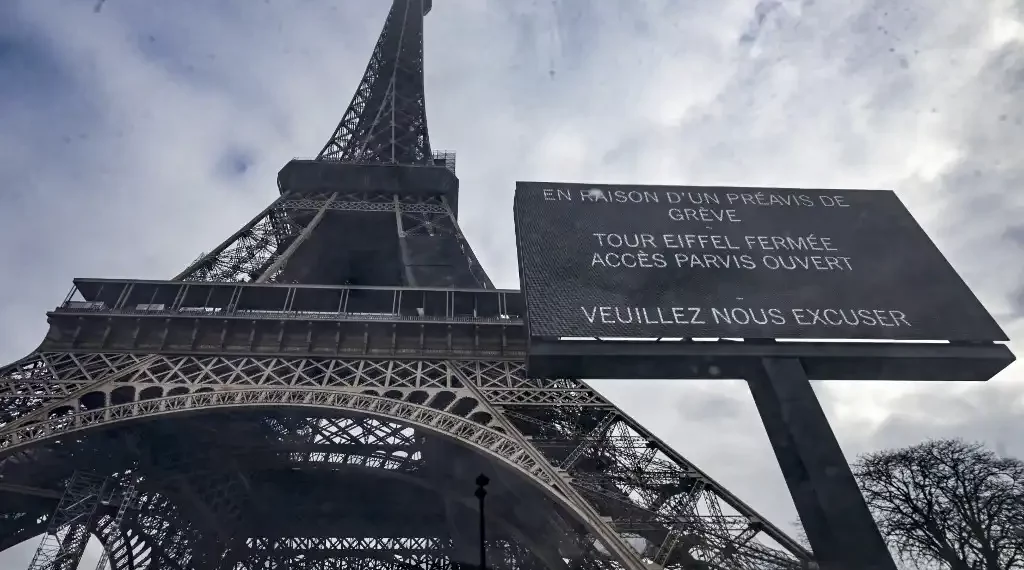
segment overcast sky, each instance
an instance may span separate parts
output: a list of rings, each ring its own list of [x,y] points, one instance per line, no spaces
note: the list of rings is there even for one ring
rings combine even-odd
[[[437,0],[426,24],[426,87],[432,146],[457,151],[462,227],[498,287],[518,287],[512,216],[515,180],[894,189],[1013,339],[1024,332],[1024,4],[1010,0],[937,3],[929,0],[764,1],[746,0]],[[275,173],[290,157],[315,155],[333,130],[360,78],[390,3],[361,0],[240,0],[156,2],[77,0],[2,0],[0,9],[0,240],[0,359],[8,362],[33,350],[45,332],[45,312],[61,302],[74,277],[168,278],[231,233],[276,197]],[[741,382],[620,382],[597,382],[596,387],[773,521],[788,530],[796,515],[748,391]],[[949,435],[984,440],[1001,451],[1024,457],[1024,365],[1017,364],[988,384],[817,384],[816,389],[847,455]],[[37,541],[0,555],[0,568],[25,568]]]

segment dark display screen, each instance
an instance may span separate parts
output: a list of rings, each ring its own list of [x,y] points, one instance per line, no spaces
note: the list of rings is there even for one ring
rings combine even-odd
[[[892,191],[773,189],[675,186],[596,185],[569,183],[518,182],[515,197],[515,219],[522,286],[527,301],[530,335],[537,337],[701,338],[792,338],[982,341],[1007,340],[1003,332]]]

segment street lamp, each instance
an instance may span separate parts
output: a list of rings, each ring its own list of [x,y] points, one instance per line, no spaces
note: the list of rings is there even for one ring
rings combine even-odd
[[[480,547],[480,570],[486,570],[486,553],[485,530],[485,523],[484,500],[487,493],[485,489],[489,482],[489,478],[485,474],[480,474],[475,481],[477,487],[474,494],[477,498],[479,502],[479,525]]]

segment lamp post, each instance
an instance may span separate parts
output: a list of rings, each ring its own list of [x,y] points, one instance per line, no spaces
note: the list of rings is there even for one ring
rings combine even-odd
[[[477,487],[474,494],[477,498],[479,502],[479,521],[480,551],[480,570],[486,570],[485,514],[484,507],[484,500],[487,493],[485,489],[489,482],[489,478],[485,474],[480,474],[475,481]]]

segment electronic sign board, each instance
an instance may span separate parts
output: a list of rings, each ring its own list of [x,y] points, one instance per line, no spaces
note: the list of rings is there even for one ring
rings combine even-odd
[[[522,289],[526,297],[530,336],[549,338],[748,338],[1003,341],[1005,334],[892,191],[787,189],[517,182],[514,211]]]

